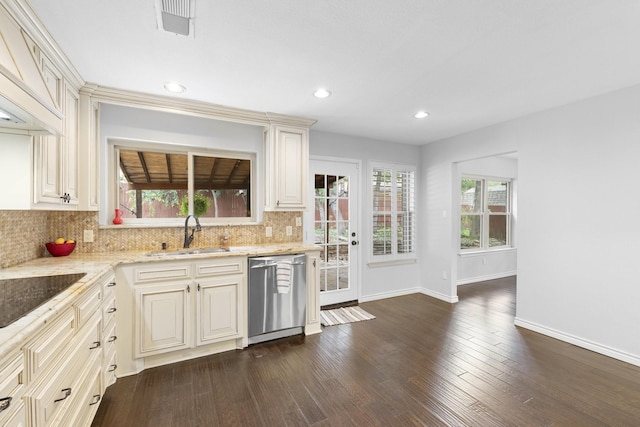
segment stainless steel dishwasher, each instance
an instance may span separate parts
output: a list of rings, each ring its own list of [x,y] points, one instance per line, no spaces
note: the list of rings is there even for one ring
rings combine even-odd
[[[249,344],[251,344],[302,333],[306,318],[306,255],[287,255],[249,258],[249,287],[248,292],[249,306],[248,315],[249,325],[248,330]]]

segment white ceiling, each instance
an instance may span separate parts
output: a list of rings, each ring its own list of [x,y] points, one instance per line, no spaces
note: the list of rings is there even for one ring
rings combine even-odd
[[[318,119],[314,129],[395,142],[422,144],[535,112],[640,83],[640,0],[196,0],[194,39],[158,31],[154,0],[29,0],[35,10],[85,80],[112,87],[164,95],[163,81],[178,81],[188,88],[180,97],[247,109],[280,113]],[[321,101],[311,94],[319,86],[327,87],[334,95]],[[415,120],[412,114],[421,109],[431,113],[427,119]]]

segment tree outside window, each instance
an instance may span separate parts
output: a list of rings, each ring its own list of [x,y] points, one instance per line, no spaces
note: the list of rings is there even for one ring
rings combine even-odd
[[[485,178],[463,177],[461,181],[460,226],[460,249],[465,250],[482,250],[510,246],[511,202],[511,182],[507,180],[500,180]]]

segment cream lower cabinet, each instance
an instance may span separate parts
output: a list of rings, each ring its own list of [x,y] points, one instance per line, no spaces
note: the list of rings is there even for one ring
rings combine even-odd
[[[239,314],[244,311],[240,305],[242,298],[241,294],[244,278],[241,274],[230,277],[198,280],[197,287],[197,309],[196,313],[197,333],[197,345],[201,345],[240,337],[242,321]]]
[[[135,318],[135,357],[142,357],[188,348],[191,344],[190,336],[191,298],[191,281],[179,281],[174,283],[137,286],[135,290],[136,309]]]
[[[107,283],[114,283],[111,271],[79,296],[75,302],[54,319],[25,344],[24,349],[26,390],[23,398],[27,425],[33,427],[58,426],[80,426],[89,425],[97,409],[105,388],[103,372],[104,358],[103,348],[108,337],[104,333],[103,307],[105,303],[103,290]]]
[[[118,358],[127,373],[138,372],[148,366],[155,366],[201,355],[242,347],[246,339],[246,270],[247,258],[243,256],[231,256],[196,260],[174,261],[160,261],[123,265],[117,268],[118,286],[116,292],[118,311],[116,318],[120,334],[124,336],[123,325],[133,324],[132,340],[118,340]],[[132,359],[123,361],[128,353]]]

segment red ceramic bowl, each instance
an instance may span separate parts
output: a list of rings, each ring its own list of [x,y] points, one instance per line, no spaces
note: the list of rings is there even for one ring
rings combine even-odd
[[[45,244],[46,248],[51,255],[55,257],[64,256],[68,256],[74,249],[77,243],[68,243],[58,244],[50,242]]]

